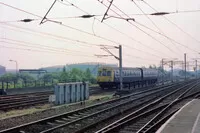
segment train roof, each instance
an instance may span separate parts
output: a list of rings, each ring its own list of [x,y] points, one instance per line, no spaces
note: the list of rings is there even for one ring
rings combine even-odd
[[[132,67],[123,67],[123,69],[130,69],[128,70],[132,69],[136,69],[149,70],[158,70],[154,68],[146,68]],[[119,67],[115,67],[107,66],[103,66],[99,67],[99,68],[103,69],[101,68],[105,68],[112,69],[110,68],[115,69],[119,69]]]

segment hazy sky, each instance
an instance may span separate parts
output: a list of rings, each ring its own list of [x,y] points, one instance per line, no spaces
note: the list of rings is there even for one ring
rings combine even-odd
[[[47,17],[54,21],[62,22],[62,24],[51,22],[47,22],[39,26],[41,19],[39,16],[43,17],[53,2],[55,0],[0,0],[0,65],[4,65],[9,69],[14,69],[16,65],[12,62],[9,62],[10,59],[17,60],[20,68],[37,68],[54,65],[61,65],[69,63],[90,62],[119,63],[115,58],[111,57],[98,58],[93,55],[108,54],[97,46],[100,44],[114,46],[121,44],[123,48],[123,66],[135,67],[140,66],[147,66],[150,64],[154,64],[158,65],[162,58],[178,58],[179,60],[183,60],[183,54],[187,52],[188,59],[200,57],[197,52],[200,51],[200,12],[179,13],[162,16],[149,16],[149,20],[146,15],[133,15],[136,14],[142,14],[136,4],[147,14],[156,12],[147,5],[143,1],[135,0],[135,3],[129,0],[114,0],[114,3],[108,13],[110,15],[119,17],[117,14],[127,18],[123,13],[124,12],[136,20],[135,22],[131,21],[127,22],[126,20],[113,18],[106,19],[102,24],[100,21],[107,8],[97,0],[69,0],[57,1]],[[144,0],[154,8],[160,12],[169,12],[195,10],[200,10],[200,0]],[[84,11],[93,15],[100,15],[93,18],[89,18],[85,19],[73,17],[87,14],[82,11]],[[38,17],[12,8],[5,5],[9,5],[36,15],[38,15]],[[37,20],[27,23],[20,22],[17,20],[28,19],[36,19]],[[119,52],[115,49],[110,49],[116,56]],[[109,5],[108,0],[101,0],[104,4]],[[66,2],[70,2],[79,8],[71,6]],[[159,35],[158,33],[166,34],[166,37]],[[88,43],[80,43],[80,41]],[[170,23],[171,20],[174,24]],[[74,29],[68,27],[70,27],[76,28]],[[117,8],[121,10],[120,12]]]

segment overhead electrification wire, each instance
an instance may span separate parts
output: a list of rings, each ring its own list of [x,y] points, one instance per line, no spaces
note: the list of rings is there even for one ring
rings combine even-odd
[[[102,14],[95,14],[94,16],[94,14],[89,16],[85,15],[76,16],[60,17],[48,17],[48,19],[52,20],[52,19],[56,20],[54,19],[70,19],[85,18],[91,18],[100,17],[104,15]],[[200,12],[200,10],[185,10],[185,11],[169,12],[161,12],[163,16],[164,15],[175,14],[185,13],[189,13]],[[41,19],[23,19],[21,20],[4,21],[0,21],[0,23],[5,23],[20,22],[29,22],[43,20]],[[126,14],[130,16],[139,15],[143,16],[146,15],[152,16],[153,15],[157,15],[157,13],[147,13],[143,14]],[[120,17],[109,15],[109,16],[115,18],[119,18],[120,20]],[[123,16],[125,15],[123,14],[119,14]]]
[[[71,26],[60,23],[55,23],[58,24],[64,27],[77,31],[91,36],[104,40],[114,43],[116,45],[117,44],[118,46],[119,43],[113,40],[111,40],[107,38],[101,36],[95,35],[89,32],[79,29],[76,28]],[[12,8],[20,11],[34,16],[41,18],[42,18],[44,17],[31,13],[26,11],[15,7],[9,5],[4,3],[0,2],[0,4],[3,4],[4,5]],[[47,20],[49,20],[48,18]]]
[[[59,39],[64,40],[66,40],[82,44],[82,45],[86,45],[91,47],[92,46],[98,46],[99,48],[100,45],[104,45],[102,44],[97,44],[84,41],[80,40],[73,39],[68,37],[65,37],[60,35],[56,35],[51,33],[38,31],[32,29],[19,26],[11,24],[6,24],[2,23],[2,25],[3,25],[16,28],[20,30],[25,30],[29,32],[31,32],[42,35],[46,36],[50,36],[50,37]]]
[[[198,52],[198,51],[189,47],[188,46],[176,41],[176,40],[173,39],[167,36],[163,35],[163,34],[148,27],[142,24],[137,22],[136,20],[135,23],[139,24],[139,25],[148,29],[151,30],[151,31],[163,36],[167,38],[180,45],[194,52]],[[106,5],[105,4],[105,6],[106,6]],[[112,9],[111,8],[111,10],[112,10]],[[120,9],[119,8],[119,10],[120,10]]]
[[[131,21],[127,21],[127,22],[142,32],[157,42],[165,47],[170,51],[174,53],[170,48],[160,41],[153,36],[148,33],[140,28],[136,25],[135,24],[130,22]],[[112,4],[112,6],[116,8],[126,16],[129,18],[131,18],[129,16],[116,6],[114,5],[116,4]],[[127,18],[125,18],[118,13],[112,9],[109,9],[119,16],[125,20],[127,20]],[[109,7],[107,5],[102,2],[99,2],[102,4],[106,7]]]
[[[145,12],[143,10],[134,0],[132,2],[136,5],[139,10],[146,16],[146,18],[150,20],[150,21],[162,34],[166,36],[166,35],[156,24],[148,15],[145,15]],[[173,41],[171,40],[166,37],[173,45],[175,45],[178,50],[181,50],[179,49],[178,48],[175,43],[171,42]],[[176,54],[182,57],[182,55],[178,54],[180,53],[175,52]]]
[[[164,46],[169,50],[174,53],[176,54],[178,54],[169,47],[165,45],[165,44],[158,40],[156,38],[147,33],[143,30],[141,30],[142,32],[146,34],[152,38],[153,37],[153,39],[159,43],[160,44]],[[113,3],[113,6],[125,15],[129,18],[131,17],[128,15],[120,9],[115,5]],[[132,23],[132,25],[133,25],[138,29],[140,30],[141,29]],[[134,22],[135,22],[140,25],[142,25],[140,23],[135,20]],[[144,26],[142,27],[146,27],[148,26]],[[157,26],[156,27],[159,29]],[[109,0],[107,0],[107,1],[108,1]],[[121,17],[121,16],[120,15],[120,17]],[[130,21],[129,22],[130,24]]]
[[[48,50],[55,52],[61,52],[59,53],[63,52],[62,53],[70,52],[83,53],[88,54],[87,52],[77,51],[71,50],[64,48],[51,47],[46,45],[39,44],[30,42],[18,40],[9,38],[0,38],[1,39],[3,40],[14,41],[12,42],[1,41],[1,42],[13,44],[18,45],[25,46],[33,48],[37,48],[41,49]],[[151,61],[155,61],[157,60],[147,59],[137,56],[135,56],[128,54],[124,54],[124,56],[133,57],[136,59],[146,60]],[[33,45],[35,46],[26,45],[29,44]]]
[[[185,10],[180,11],[180,10],[176,12],[171,12],[173,11],[169,12],[159,12],[160,16],[161,14],[164,15],[168,15],[177,14],[190,13],[195,13],[200,12],[200,10],[187,10],[183,11]],[[151,16],[154,15],[158,15],[158,12],[154,13],[150,13],[140,14],[127,14],[131,16],[134,15],[132,16],[136,15],[143,16],[143,15],[147,15]]]
[[[88,55],[88,52],[87,54],[83,54],[71,53],[72,52],[68,53],[70,51],[61,50],[63,51],[59,50],[55,50],[51,49],[43,48],[36,46],[32,46],[20,43],[12,42],[8,42],[3,40],[3,41],[0,40],[1,43],[4,43],[11,44],[24,47],[24,46],[27,47],[32,48],[30,49],[35,48],[37,48],[33,50],[38,50],[43,49],[44,51],[51,52],[60,53],[73,54],[83,56],[91,56],[96,57],[93,55]]]
[[[60,54],[64,55],[73,56],[80,56],[82,58],[86,57],[87,58],[92,58],[95,59],[93,58],[97,59],[98,58],[94,55],[87,55],[75,54],[71,54],[70,52],[70,54],[62,52],[50,51],[45,50],[41,50],[30,48],[25,48],[21,47],[23,48],[18,47],[6,46],[8,45],[4,46],[6,45],[0,45],[0,48],[12,49],[16,50],[20,50],[32,52],[39,52],[44,53],[55,54],[59,55],[57,54],[61,55]],[[5,43],[9,44],[20,45],[17,43],[13,43],[2,41],[0,41],[1,43]],[[111,59],[106,59],[112,61],[114,60]]]
[[[124,45],[120,43],[106,38],[99,36],[93,34],[88,32],[84,31],[81,30],[67,25],[61,24],[59,25],[61,25],[68,28],[81,32],[95,37],[108,41],[116,44],[119,44]],[[33,15],[37,17],[42,18],[41,16],[33,14],[34,13],[30,13],[26,11],[25,12],[26,13],[27,13],[31,15]],[[148,54],[148,52],[137,49],[138,50],[140,51]],[[133,47],[126,46],[126,47],[134,49],[133,48]],[[24,12],[21,8],[19,11],[20,11]],[[14,9],[18,10],[18,8],[14,7],[15,8]],[[13,6],[8,6],[12,8],[13,8]],[[3,5],[7,5],[6,6],[8,5],[3,3]],[[150,54],[154,56],[156,55],[152,54]],[[3,2],[0,2],[1,5],[2,3]],[[158,55],[157,57],[159,57]]]
[[[129,35],[119,30],[108,24],[104,22],[102,23],[104,24],[110,28],[116,31],[125,36],[138,43],[150,49],[159,53],[161,52],[157,50],[156,50],[149,46],[135,39]],[[74,4],[66,0],[63,0],[66,2],[70,5],[74,6],[76,8],[84,13],[88,15],[91,15],[89,13],[80,8]],[[156,57],[161,57],[159,55],[148,53],[150,52],[146,52],[142,50],[135,48],[125,45],[125,47],[137,50],[138,51],[146,53]],[[94,17],[94,18],[100,22],[102,21],[98,19]],[[163,54],[162,52],[161,54]]]
[[[63,54],[73,56],[77,56],[86,57],[94,57],[95,58],[94,54],[93,56],[87,55],[74,54],[72,55],[70,52],[70,54],[62,52],[50,51],[45,50],[41,50],[30,48],[25,48],[15,47],[9,46],[5,45],[7,46],[1,45],[0,46],[0,47],[5,48],[16,49],[21,50],[32,51],[37,52],[48,53],[59,54]],[[10,44],[19,45],[17,43],[13,43],[2,41],[0,41],[1,43],[5,43]]]
[[[36,43],[29,42],[25,41],[18,40],[9,38],[0,38],[1,39],[3,40],[15,42],[19,44],[19,43],[25,45],[23,46],[27,46],[39,48],[50,50],[64,52],[73,52],[80,53],[84,53],[88,54],[88,52],[79,51],[75,50],[65,49],[67,48],[61,48],[49,46]],[[28,45],[26,44],[31,44],[29,45]],[[33,46],[29,46],[31,45],[32,45]]]
[[[176,27],[185,34],[197,42],[200,43],[200,41],[198,40],[190,34],[185,31],[179,26],[175,23],[169,19],[167,17],[163,16],[167,21]],[[143,2],[153,10],[156,12],[159,12],[147,2],[143,0],[140,0]],[[189,11],[181,11],[184,12],[191,12]],[[200,10],[196,10],[199,11],[200,11]]]

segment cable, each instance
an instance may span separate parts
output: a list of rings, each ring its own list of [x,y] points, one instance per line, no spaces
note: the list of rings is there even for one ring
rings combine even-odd
[[[4,43],[17,45],[24,46],[32,48],[35,48],[44,49],[46,53],[46,50],[50,50],[47,52],[51,51],[52,53],[52,51],[56,53],[64,53],[68,54],[65,52],[74,52],[85,53],[87,52],[78,51],[74,51],[67,49],[63,49],[55,47],[52,47],[48,46],[35,43],[27,42],[13,39],[7,38],[0,38],[1,39],[11,41],[17,42],[17,43],[2,41],[0,41],[0,42]],[[129,54],[125,54],[125,56],[131,57],[135,57],[133,58],[142,60],[151,61],[157,61],[159,60],[154,60],[146,59],[141,57],[135,56],[133,56]],[[35,45],[33,46],[27,45],[28,44]],[[43,46],[41,47],[35,46],[36,45]],[[85,55],[80,55],[83,56],[87,56]],[[32,50],[34,49],[30,49],[28,50]],[[45,47],[47,48],[42,48]],[[35,49],[34,50],[35,52]],[[88,56],[88,53],[87,54]]]
[[[152,29],[142,24],[135,21],[135,23],[139,24],[139,25],[148,29],[151,30],[151,31],[163,36],[167,38],[180,45],[194,52],[198,52],[197,53],[199,52],[195,50],[190,48],[187,46],[178,42],[175,40],[167,36],[163,35],[163,34]],[[119,8],[119,10],[120,10],[120,9]]]
[[[83,45],[87,45],[88,46],[89,44],[90,48],[92,46],[98,46],[98,47],[103,44],[96,44],[88,42],[82,41],[83,40],[78,40],[62,36],[53,34],[46,32],[37,31],[32,29],[26,28],[11,24],[7,24],[1,23],[0,24],[5,25],[7,26],[16,28],[22,30],[23,29],[24,30],[38,34],[44,35],[45,36],[49,36],[53,38],[56,38],[62,40],[66,40],[78,43],[81,43]]]
[[[108,41],[109,41],[116,44],[120,44],[121,43],[116,42],[106,38],[95,35],[94,35],[91,33],[86,32],[72,27],[65,25],[61,24],[61,25],[66,27],[69,28],[76,30],[80,31],[78,32],[83,32],[83,33],[91,35],[105,40]],[[35,15],[33,16],[37,16],[41,18],[43,17],[36,15]],[[134,49],[136,48],[134,48],[130,47],[128,48]],[[19,11],[23,11],[21,8]],[[32,15],[34,13],[29,13],[30,14]],[[14,9],[19,9],[15,7]],[[143,53],[149,53],[147,52],[143,51],[145,52]],[[10,6],[8,7],[12,7],[14,6]],[[26,13],[28,13],[28,12],[26,10]],[[1,1],[0,4],[2,3]],[[142,51],[141,49],[140,51]],[[152,53],[151,55],[153,55]],[[157,57],[159,57],[158,55]],[[121,45],[122,45],[123,44],[121,44]],[[137,50],[138,49],[136,49],[136,50]]]
[[[172,52],[174,51],[170,50],[170,48],[168,48],[165,44],[158,40],[154,37],[140,28],[134,24],[128,21],[127,22],[142,32],[151,38],[159,43],[164,46]],[[126,16],[129,18],[131,18],[129,16],[116,6],[113,4],[112,5],[120,11]],[[122,17],[122,16],[112,9],[109,9],[112,11],[116,14],[122,18],[126,20],[126,19]],[[107,7],[108,6],[103,3],[100,3],[102,4]],[[98,0],[98,1],[99,1],[100,0]]]
[[[174,53],[175,53],[173,50],[160,41],[158,40],[154,37],[147,33],[146,32],[135,25],[131,24],[134,26],[138,29],[142,31],[142,32],[146,34],[158,42],[162,45],[164,46],[169,50]],[[129,18],[131,18],[129,16],[116,6],[114,4],[112,5],[116,8]],[[107,1],[108,1],[109,0],[107,0]],[[121,17],[121,16],[120,15],[120,17]],[[129,23],[130,23],[130,22],[129,21]],[[138,23],[138,22],[137,21],[137,23]]]
[[[154,26],[164,35],[166,36],[166,35],[154,22],[151,18],[146,15],[144,16],[148,17],[146,18],[149,19]],[[134,1],[132,1],[138,8],[143,14],[145,14],[145,13],[139,5]],[[172,41],[173,40],[171,40],[166,37],[170,42],[176,46]],[[183,55],[181,55],[177,53],[176,52],[177,55],[181,56]],[[176,48],[179,50],[177,47]]]
[[[65,51],[70,52],[74,52],[83,53],[87,53],[88,55],[88,52],[77,51],[75,50],[70,50],[65,48],[51,47],[46,45],[36,44],[38,43],[27,42],[19,40],[12,39],[8,38],[0,38],[0,39],[5,40],[6,40],[10,41],[24,44],[25,46],[29,46],[25,44],[29,44],[34,45],[30,47],[44,48],[44,46],[46,50],[47,49],[56,51],[67,52]],[[39,47],[40,46],[42,47]]]
[[[155,55],[148,52],[143,51],[139,49],[135,48],[136,50],[141,52],[149,54],[156,57],[161,57],[156,55]],[[16,26],[13,27],[18,28],[20,28],[20,30],[23,29],[24,30],[28,30],[29,31],[30,30],[32,32],[36,32],[37,34],[37,32],[30,29],[25,28]],[[43,32],[41,32],[41,34],[48,35],[50,35]],[[51,36],[54,37],[56,36]],[[127,47],[129,48],[128,45]],[[13,26],[12,24],[11,26]],[[57,35],[56,37],[58,37]],[[61,39],[63,39],[62,37]],[[7,24],[6,23],[6,25],[7,25]],[[10,26],[10,25],[9,24],[9,26]],[[98,46],[99,46],[99,45],[98,44]],[[90,45],[90,47],[91,47],[91,46]],[[131,48],[131,47],[130,46],[130,48]]]
[[[132,57],[143,60],[150,61],[159,61],[159,59],[157,60],[148,59],[137,56],[134,56],[129,54],[125,54],[125,56]]]
[[[176,27],[185,34],[187,35],[194,40],[199,43],[200,43],[200,41],[198,40],[190,34],[186,32],[180,27],[172,21],[166,17],[164,16],[163,16],[166,20]],[[143,0],[141,1],[143,2],[153,10],[157,12],[157,10],[150,5],[150,4]],[[184,12],[191,12],[189,11],[181,11]],[[198,10],[197,9],[197,11],[198,11]],[[200,10],[199,9],[199,11],[200,11]]]
[[[124,33],[117,29],[109,25],[104,22],[102,23],[104,24],[110,28],[120,33],[125,36],[138,43],[152,50],[160,53],[162,54],[164,54],[159,51],[152,48],[147,45],[144,44],[139,41],[136,40],[132,37],[125,33]],[[64,1],[73,6],[79,10],[89,15],[89,13],[80,8],[72,3],[66,0],[64,0]],[[141,52],[143,52],[151,55],[156,57],[160,57],[160,56],[146,52],[132,47],[126,46],[125,47],[137,50]],[[102,21],[98,19],[94,17],[94,18],[100,22]]]
[[[115,41],[108,39],[107,38],[96,35],[93,35],[93,34],[83,30],[75,28],[75,27],[70,26],[60,23],[55,23],[61,25],[62,26],[70,29],[75,30],[77,31],[91,36],[105,40],[116,44],[118,45],[119,43]],[[40,16],[26,11],[15,7],[9,5],[4,3],[0,2],[0,4],[3,4],[4,5],[12,8],[18,10],[22,12],[24,12],[31,15],[41,18],[44,18]]]
[[[75,29],[76,30],[77,30],[84,33],[89,34],[91,35],[92,34],[84,31],[80,31],[79,29]],[[66,25],[63,26],[67,26],[69,28],[70,28],[74,29],[75,28],[73,28]],[[112,42],[114,41],[106,39],[108,41],[112,41]],[[100,35],[99,37],[101,38]],[[141,51],[141,50],[140,49],[140,51]],[[147,52],[146,51],[146,53],[147,53]],[[104,39],[104,40],[105,40],[105,39]]]
[[[0,41],[1,43],[13,44],[13,45],[19,45],[20,46],[30,47],[30,48],[39,48],[39,49],[44,49],[44,53],[46,51],[47,52],[63,53],[69,55],[69,54],[71,55],[72,53],[66,53],[66,51],[60,51],[60,50],[52,50],[52,49],[49,49],[48,50],[40,47],[37,47],[37,46],[30,46],[30,45],[20,44],[20,43],[6,42],[6,41]],[[84,55],[81,55],[81,56],[91,56],[87,54],[87,55],[84,54]],[[38,50],[38,49],[29,49],[29,50]],[[77,54],[76,54],[77,55]],[[79,54],[80,55],[80,54]],[[94,56],[94,55],[93,56]]]
[[[25,48],[13,47],[8,46],[0,45],[0,49],[1,48],[11,49],[18,50],[28,51],[31,52],[29,51],[34,52],[48,53],[53,54],[61,54],[71,56],[81,56],[81,58],[87,57],[88,58],[89,57],[94,59],[94,56],[96,60],[97,57],[93,55],[92,56],[88,55],[84,55],[76,54],[74,55],[61,52],[47,51],[40,50],[34,49]],[[9,42],[0,41],[0,42],[4,43],[8,43]],[[106,59],[112,61],[114,60],[112,59]],[[9,43],[12,44],[16,44],[14,43]],[[17,43],[16,45],[18,45]]]

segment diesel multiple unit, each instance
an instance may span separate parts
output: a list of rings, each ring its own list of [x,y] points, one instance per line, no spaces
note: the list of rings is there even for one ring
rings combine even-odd
[[[124,67],[122,70],[123,85],[136,86],[136,85],[140,86],[154,84],[157,82],[158,71],[156,69],[144,68],[128,68]],[[98,71],[97,81],[100,87],[103,88],[107,88],[118,87],[120,82],[120,77],[119,68],[117,67],[100,67]]]

